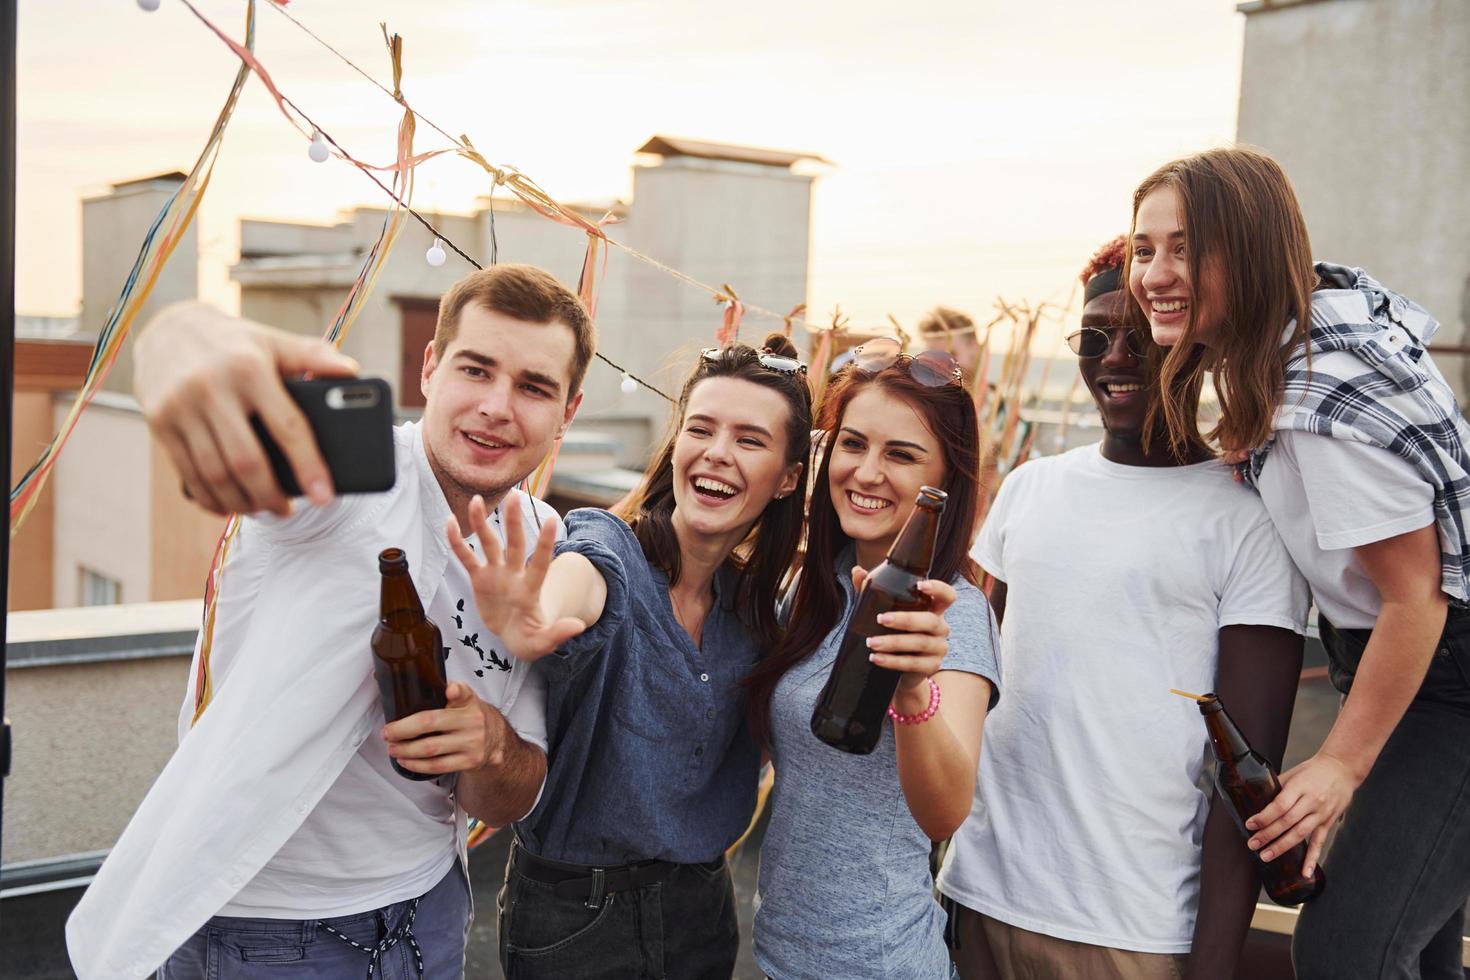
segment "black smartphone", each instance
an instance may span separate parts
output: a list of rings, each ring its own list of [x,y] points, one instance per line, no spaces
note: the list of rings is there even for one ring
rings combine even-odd
[[[308,421],[338,494],[387,491],[394,485],[396,472],[394,450],[392,393],[387,381],[379,378],[322,378],[306,380],[286,379],[286,389]],[[289,466],[288,461],[257,415],[250,422],[268,457],[280,487],[290,497],[304,494]]]

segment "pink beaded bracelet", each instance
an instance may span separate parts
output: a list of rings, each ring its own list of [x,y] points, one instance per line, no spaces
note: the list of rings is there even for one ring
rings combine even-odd
[[[931,676],[928,680],[930,688],[929,704],[924,712],[918,714],[908,715],[900,714],[890,705],[887,710],[888,717],[898,724],[905,725],[916,725],[930,720],[937,712],[940,705],[941,695],[938,685]]]

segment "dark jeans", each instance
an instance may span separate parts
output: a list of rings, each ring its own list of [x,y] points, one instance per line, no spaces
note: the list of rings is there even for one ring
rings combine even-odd
[[[675,865],[664,879],[633,889],[602,894],[559,895],[556,887],[527,877],[516,869],[516,844],[498,900],[501,965],[508,980],[727,980],[733,973],[739,942],[736,904],[731,876],[725,862]]]
[[[1423,685],[1348,808],[1323,865],[1328,885],[1320,896],[1303,907],[1293,941],[1293,958],[1298,980],[1411,980],[1464,980],[1460,951],[1465,907],[1470,894],[1470,613],[1452,609]],[[1369,630],[1337,630],[1324,620],[1319,621],[1334,685],[1346,695],[1366,645]]]
[[[463,976],[470,911],[469,887],[457,861],[443,879],[423,897],[358,914],[320,920],[292,920],[214,916],[158,970],[157,980],[260,980],[289,977],[293,980],[421,980],[449,980]]]

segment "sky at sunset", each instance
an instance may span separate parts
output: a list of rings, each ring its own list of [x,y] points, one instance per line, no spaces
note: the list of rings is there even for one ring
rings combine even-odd
[[[684,0],[294,0],[288,10],[381,80],[389,77],[378,22],[405,36],[404,90],[414,106],[452,132],[466,132],[491,161],[515,165],[561,200],[626,198],[633,150],[654,133],[807,151],[832,160],[814,190],[809,297],[815,314],[839,304],[861,322],[893,313],[906,322],[936,301],[985,312],[996,297],[1062,300],[1093,247],[1126,228],[1131,187],[1170,157],[1229,142],[1234,135],[1243,23],[1232,0],[873,2],[866,0]],[[148,14],[132,0],[29,0],[19,6],[17,311],[36,314],[75,312],[80,294],[80,198],[127,178],[190,167],[208,133],[237,65],[231,53],[175,0]],[[342,208],[385,202],[378,189],[345,163],[312,164],[303,141],[252,79],[232,123],[201,216],[201,290],[226,307],[236,302],[228,277],[241,216],[332,222]],[[391,159],[398,107],[262,2],[256,51],[283,89],[359,158]],[[416,205],[465,212],[486,189],[483,173],[448,156],[420,168]],[[244,0],[199,0],[202,12],[239,37]],[[418,149],[441,145],[421,126]]]

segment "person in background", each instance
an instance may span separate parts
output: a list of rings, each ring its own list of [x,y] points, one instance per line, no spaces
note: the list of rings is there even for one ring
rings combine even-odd
[[[704,351],[673,409],[671,435],[654,457],[624,518],[593,508],[567,515],[567,539],[553,550],[553,534],[543,532],[527,565],[528,546],[512,520],[507,554],[492,545],[482,557],[464,547],[453,524],[449,539],[472,581],[480,614],[516,658],[534,661],[547,680],[550,769],[541,803],[519,823],[500,902],[501,963],[508,977],[555,980],[730,977],[739,947],[735,897],[724,854],[746,828],[755,805],[761,752],[750,735],[741,678],[778,639],[776,592],[800,541],[805,495],[803,473],[811,432],[811,400],[805,371],[788,339],[773,333],[759,350],[740,343]],[[471,526],[483,532],[485,508],[471,505]]]
[[[770,819],[763,841],[754,932],[754,956],[774,980],[826,977],[946,978],[951,976],[929,865],[931,841],[946,838],[968,813],[984,721],[1000,690],[993,621],[967,552],[978,506],[978,422],[958,365],[947,352],[902,354],[897,340],[865,342],[826,390],[819,425],[825,440],[808,522],[807,548],[786,614],[788,630],[748,679],[755,729],[770,751],[776,772]],[[898,632],[868,640],[874,664],[902,672],[879,743],[870,755],[846,754],[813,737],[809,720],[839,650],[864,572],[882,561],[913,511],[920,487],[928,485],[948,493],[930,579],[920,586],[935,601],[930,612],[887,613],[879,623]]]
[[[135,388],[151,430],[167,449],[190,497],[214,513],[243,513],[215,582],[217,600],[200,636],[179,721],[180,745],[122,835],[66,926],[72,963],[82,980],[146,977],[162,963],[161,978],[304,976],[351,980],[373,973],[436,978],[462,976],[470,915],[465,846],[466,812],[497,826],[523,816],[535,802],[546,771],[545,686],[534,672],[497,653],[500,641],[477,620],[468,580],[442,539],[445,522],[468,528],[470,498],[559,534],[555,513],[513,488],[533,472],[571,422],[595,342],[592,320],[576,296],[540,268],[503,264],[462,278],[442,298],[435,336],[422,353],[423,416],[395,430],[397,475],[390,492],[335,497],[310,430],[281,384],[281,374],[345,375],[357,366],[325,345],[226,316],[200,304],[181,304],[162,312],[140,337]],[[446,638],[447,707],[385,724],[368,643],[379,618],[379,551],[403,548],[426,612]],[[258,414],[280,443],[312,505],[286,500],[248,423]],[[414,782],[394,772],[390,763],[437,778]],[[480,547],[502,534],[478,525]]]
[[[1134,312],[1170,351],[1161,368],[1165,392],[1188,386],[1209,369],[1221,396],[1219,417],[1209,435],[1228,453],[1249,457],[1241,465],[1313,590],[1332,681],[1345,696],[1341,712],[1316,754],[1282,775],[1282,793],[1246,824],[1264,861],[1308,840],[1304,872],[1310,876],[1331,827],[1343,820],[1326,861],[1328,888],[1303,909],[1292,942],[1297,975],[1304,980],[1394,977],[1461,978],[1464,911],[1470,890],[1470,549],[1466,539],[1470,427],[1427,347],[1440,326],[1426,311],[1358,269],[1314,261],[1305,221],[1287,175],[1269,155],[1243,148],[1215,150],[1167,163],[1135,191],[1128,280]],[[1199,438],[1194,411],[1171,396],[1158,410],[1175,445]]]
[[[940,305],[927,312],[920,320],[918,326],[919,337],[927,349],[945,351],[951,354],[969,378],[978,370],[981,354],[981,346],[972,317],[960,311]]]
[[[1154,389],[1149,363],[1160,355],[1145,333],[1124,325],[1123,239],[1104,245],[1083,272],[1086,300],[1078,330],[1067,338],[1106,429],[1103,442],[1028,462],[1007,477],[983,526],[973,556],[994,579],[991,597],[1001,624],[1007,695],[988,720],[972,811],[951,842],[938,882],[950,912],[952,953],[963,980],[1232,978],[1260,887],[1254,862],[1224,803],[1212,802],[1206,730],[1193,703],[1170,694],[1170,688],[1218,692],[1253,745],[1280,766],[1301,665],[1308,594],[1261,502],[1196,437],[1176,452],[1145,420]]]

